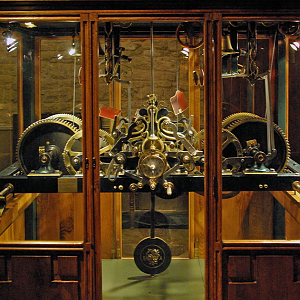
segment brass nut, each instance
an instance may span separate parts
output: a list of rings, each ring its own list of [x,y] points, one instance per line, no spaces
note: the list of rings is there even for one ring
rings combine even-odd
[[[133,192],[137,191],[138,187],[139,186],[135,183],[131,183],[129,187],[129,189]]]

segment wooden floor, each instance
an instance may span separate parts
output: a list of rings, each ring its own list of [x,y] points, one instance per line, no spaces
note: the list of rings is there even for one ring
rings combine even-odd
[[[204,259],[172,259],[171,263],[167,270],[157,275],[153,278],[139,270],[132,259],[106,259],[102,261],[103,283],[103,300],[190,300],[201,300],[205,299],[204,286]]]

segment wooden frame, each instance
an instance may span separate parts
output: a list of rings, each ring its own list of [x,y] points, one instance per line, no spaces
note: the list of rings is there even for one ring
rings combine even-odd
[[[179,10],[183,7],[176,2],[173,10],[152,10],[147,5],[147,10],[137,10],[131,6],[132,10],[115,11],[106,2],[102,2],[104,10],[95,11],[95,4],[86,7],[93,8],[92,12],[81,11],[83,62],[84,67],[83,72],[83,126],[85,141],[83,153],[85,158],[84,182],[85,208],[85,243],[73,246],[83,255],[83,274],[81,295],[82,299],[101,299],[101,267],[100,263],[101,227],[101,211],[98,199],[102,200],[99,190],[99,163],[92,164],[98,154],[99,141],[98,136],[98,115],[97,84],[96,79],[98,74],[97,65],[97,25],[99,20],[110,20],[117,15],[122,15],[128,18],[137,19],[141,16],[151,19],[157,18],[168,19],[171,13],[171,18],[177,19],[178,15],[183,19],[193,18],[205,12],[205,39],[206,55],[204,68],[205,74],[205,135],[205,152],[210,154],[206,158],[205,175],[205,190],[206,204],[205,208],[206,240],[206,299],[225,299],[228,294],[228,283],[227,279],[228,271],[236,276],[235,266],[239,264],[241,258],[238,253],[261,252],[265,255],[271,256],[281,254],[288,256],[299,253],[299,244],[294,242],[270,242],[261,244],[257,241],[253,242],[227,241],[222,241],[222,200],[221,189],[222,185],[221,170],[221,112],[220,108],[221,94],[221,24],[223,20],[251,20],[272,19],[290,20],[300,15],[300,11],[295,9],[293,11],[283,10],[266,11],[262,13],[260,10],[241,10],[233,9],[215,11],[207,4],[202,7],[193,7],[189,10]],[[4,10],[3,14],[14,20],[18,19],[17,15],[24,19],[42,18],[46,15],[50,16],[57,15],[52,20],[64,20],[78,14],[78,11],[47,11],[47,4],[37,1],[32,1],[32,7],[46,9],[35,12],[29,11],[25,3],[9,2],[3,1],[0,7]],[[56,245],[46,244],[44,249],[42,245],[22,243],[18,250],[26,253],[37,249],[43,251],[59,251],[63,248],[74,249],[69,245]],[[0,245],[0,250],[16,251],[15,245],[4,243]],[[229,256],[233,257],[229,268],[227,264]],[[20,12],[13,11],[13,7],[18,7]],[[82,10],[84,0],[78,5]],[[66,9],[71,6],[68,2]],[[119,8],[124,8],[123,3]],[[281,199],[286,200],[281,194]],[[165,8],[162,3],[161,8]]]

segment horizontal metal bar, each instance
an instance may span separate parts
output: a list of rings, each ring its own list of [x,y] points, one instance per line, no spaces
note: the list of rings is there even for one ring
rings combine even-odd
[[[300,180],[300,173],[258,173],[251,173],[236,177],[230,174],[224,174],[222,177],[222,191],[289,191],[293,190],[292,185],[294,181]],[[66,176],[59,177],[43,176],[32,177],[22,176],[4,176],[0,178],[0,188],[9,183],[14,184],[14,193],[56,193],[60,192],[58,188],[58,181]],[[172,175],[167,178],[168,182],[172,182],[175,188],[175,192],[203,192],[204,188],[204,175]],[[100,177],[100,192],[131,192],[129,187],[131,183],[136,182],[134,179],[124,176],[120,176],[113,182],[106,177]],[[83,177],[72,177],[77,185],[77,192],[81,194],[82,190]],[[145,185],[142,189],[138,189],[138,192],[150,192],[150,188]],[[158,186],[158,188],[163,188]]]

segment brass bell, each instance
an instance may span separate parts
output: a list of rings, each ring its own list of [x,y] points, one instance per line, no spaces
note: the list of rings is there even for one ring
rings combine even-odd
[[[234,50],[231,43],[230,36],[231,35],[227,34],[222,36],[222,45],[221,43],[222,57],[223,57],[227,55],[238,54],[239,52]]]

